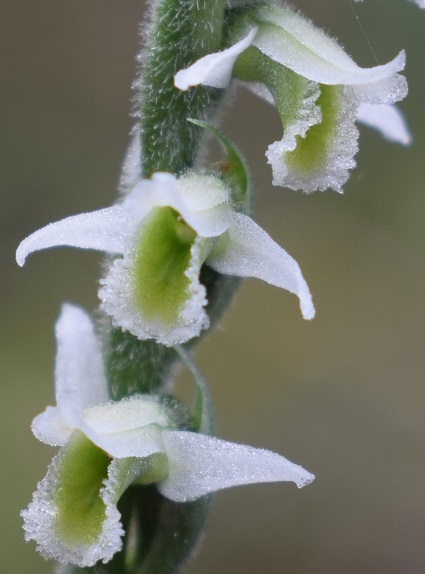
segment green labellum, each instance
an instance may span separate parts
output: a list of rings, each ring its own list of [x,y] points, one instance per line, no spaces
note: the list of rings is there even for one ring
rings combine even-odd
[[[251,46],[240,55],[236,62],[234,69],[234,74],[242,80],[250,82],[260,82],[265,84],[271,92],[280,116],[284,129],[288,126],[297,122],[300,110],[302,106],[308,84],[308,80],[276,62],[261,52],[258,48]]]
[[[235,75],[243,80],[248,81],[262,82],[270,89],[280,116],[284,130],[298,122],[300,111],[309,88],[308,80],[289,69],[277,63],[262,53],[256,48],[251,46],[238,58],[234,70]],[[329,151],[335,136],[341,103],[341,86],[325,85],[320,85],[320,94],[315,104],[320,107],[322,115],[322,121],[308,129],[305,137],[296,136],[296,148],[290,152],[286,152],[282,158],[290,170],[305,174],[313,173],[321,168],[329,158]]]
[[[318,124],[311,126],[308,130],[305,138],[297,137],[297,143],[296,147],[292,152],[288,152],[285,157],[288,166],[302,173],[307,173],[315,171],[320,168],[326,161],[329,155],[329,150],[332,143],[337,125],[338,114],[340,107],[340,87],[336,86],[320,85],[320,95],[316,103],[321,108],[322,116],[322,121]]]
[[[90,545],[96,541],[101,533],[104,520],[106,507],[99,494],[104,480],[107,476],[108,465],[110,461],[106,453],[97,447],[79,431],[75,431],[67,444],[61,451],[59,461],[57,485],[53,493],[54,504],[57,511],[57,516],[55,522],[55,528],[60,538],[66,541],[67,546]]]
[[[143,227],[135,253],[132,280],[132,284],[135,303],[144,317],[150,320],[156,320],[171,326],[176,320],[180,310],[188,295],[189,279],[184,275],[190,264],[191,256],[191,249],[196,236],[195,231],[184,222],[176,211],[168,207],[154,209]]]

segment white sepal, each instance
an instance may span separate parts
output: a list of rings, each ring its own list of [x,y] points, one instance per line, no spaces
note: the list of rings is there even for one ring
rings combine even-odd
[[[255,277],[296,294],[299,298],[302,313],[305,319],[313,319],[315,312],[310,292],[297,263],[291,256],[272,240],[268,234],[247,216],[235,213],[233,225],[229,228],[227,244],[223,242],[223,248],[211,254],[206,262],[220,273],[245,277]]]
[[[179,90],[186,91],[191,87],[196,86],[201,84],[218,88],[224,88],[228,86],[231,79],[233,67],[237,58],[252,42],[258,28],[253,27],[244,38],[225,50],[205,56],[187,68],[178,72],[175,76],[174,80],[174,84]]]
[[[65,246],[104,251],[111,253],[122,254],[125,248],[126,240],[128,236],[127,231],[129,223],[121,205],[100,210],[69,217],[50,224],[35,232],[22,241],[16,252],[16,259],[19,265],[23,266],[28,255],[36,251],[53,247]]]
[[[34,419],[32,426],[33,433],[42,442],[55,446],[63,446],[75,428],[89,433],[82,416],[84,409],[106,402],[109,398],[100,344],[95,333],[93,324],[89,316],[83,309],[71,304],[63,304],[55,329],[57,345],[55,372],[55,391],[57,407],[49,407]]]
[[[351,85],[373,83],[390,77],[403,69],[405,64],[405,52],[401,52],[389,63],[371,68],[362,68],[357,65],[334,40],[306,19],[286,6],[268,6],[255,9],[252,16],[259,28],[252,44],[272,59],[306,78],[321,83],[333,85],[340,84]],[[261,26],[261,24],[270,24],[273,26]]]
[[[359,107],[357,115],[357,121],[369,127],[378,131],[385,138],[393,142],[403,145],[409,145],[412,141],[412,135],[406,120],[404,116],[397,106],[389,104],[375,105],[362,103]]]
[[[169,173],[157,172],[148,180],[143,180],[138,183],[124,202],[124,206],[129,218],[139,223],[156,207],[171,207],[177,211],[188,225],[194,229],[200,237],[213,237],[221,234],[227,229],[231,215],[231,208],[228,202],[228,190],[222,182],[215,178],[201,175],[191,174],[179,180]]]
[[[109,398],[101,348],[94,330],[94,326],[89,315],[82,309],[72,304],[64,304],[55,327],[56,334],[57,348],[55,371],[55,391],[58,411],[69,428],[78,428],[82,421],[82,414],[85,409],[108,401]]]
[[[295,482],[299,488],[308,484],[313,480],[314,476],[302,468],[279,455],[266,450],[224,441],[213,437],[185,431],[175,431],[163,430],[163,440],[169,463],[169,473],[167,478],[158,484],[158,488],[163,495],[177,502],[188,502],[215,491],[238,485],[271,482],[290,481]]]
[[[55,380],[56,407],[49,407],[34,419],[32,428],[35,435],[41,441],[51,445],[63,445],[75,429],[80,430],[97,446],[112,456],[119,458],[134,456],[144,457],[163,450],[160,435],[160,428],[170,424],[169,417],[156,398],[143,398],[135,397],[117,402],[109,402],[109,397],[101,347],[95,333],[93,324],[88,314],[79,307],[69,304],[64,304],[56,326],[57,350]]]

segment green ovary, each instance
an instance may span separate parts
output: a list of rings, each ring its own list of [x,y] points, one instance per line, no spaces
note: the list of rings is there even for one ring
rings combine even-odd
[[[57,515],[55,521],[55,528],[60,538],[70,547],[87,546],[96,542],[101,533],[106,514],[106,507],[100,496],[100,491],[103,482],[107,475],[109,460],[105,452],[98,448],[79,431],[75,431],[67,445],[62,449],[59,461],[57,486],[53,494],[54,504],[57,510]]]
[[[182,220],[177,212],[168,207],[154,209],[143,227],[135,254],[132,278],[132,288],[135,302],[142,315],[149,320],[156,320],[167,325],[171,325],[176,321],[181,308],[188,296],[189,279],[184,275],[191,261],[191,249],[196,236],[196,232]]]
[[[320,88],[321,93],[316,103],[320,106],[322,114],[322,122],[309,128],[305,138],[298,136],[296,138],[296,147],[293,151],[285,153],[285,160],[288,167],[301,173],[311,173],[321,168],[326,162],[328,158],[330,147],[334,138],[340,106],[340,86],[335,86],[321,85]]]

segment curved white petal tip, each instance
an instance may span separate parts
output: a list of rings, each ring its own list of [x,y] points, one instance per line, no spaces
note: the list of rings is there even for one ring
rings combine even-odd
[[[380,132],[383,137],[393,142],[403,145],[407,145],[411,144],[413,138],[406,120],[403,114],[396,106],[389,104],[376,105],[361,103],[357,115],[357,120],[367,126]]]
[[[53,247],[66,246],[105,251],[112,253],[122,253],[128,235],[123,231],[128,225],[127,219],[121,205],[69,217],[50,224],[33,233],[21,242],[16,253],[16,260],[19,266],[23,266],[28,255],[36,251]]]
[[[196,86],[201,84],[218,88],[226,88],[229,84],[231,79],[233,66],[238,56],[246,49],[250,46],[257,32],[257,28],[253,27],[249,32],[247,36],[229,48],[217,53],[210,54],[198,60],[188,68],[178,71],[174,78],[174,83],[175,87],[183,91],[187,90],[191,87]]]
[[[194,500],[209,493],[234,486],[249,484],[287,481],[294,482],[300,488],[312,482],[314,475],[279,455],[270,451],[233,443],[204,435],[185,431],[163,431],[163,438],[169,461],[169,475],[163,482],[159,483],[159,489],[163,495],[177,502],[184,502]]]
[[[306,282],[303,277],[299,266],[295,260],[285,251],[260,227],[250,217],[237,213],[233,214],[234,221],[229,233],[227,245],[217,253],[212,253],[207,260],[207,264],[220,273],[242,277],[253,277],[258,278],[272,285],[288,290],[299,297],[301,311],[305,319],[313,319],[315,311],[310,292]]]

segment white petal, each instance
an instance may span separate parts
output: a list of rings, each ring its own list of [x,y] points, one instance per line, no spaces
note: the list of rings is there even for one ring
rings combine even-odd
[[[396,58],[387,64],[370,68],[361,68],[352,60],[336,42],[301,16],[285,6],[273,7],[260,7],[254,11],[253,18],[259,26],[259,30],[253,41],[253,45],[274,60],[308,79],[325,84],[342,84],[353,85],[379,81],[389,77],[402,70],[405,64],[405,55],[402,51]],[[271,24],[274,26],[261,26],[261,24]]]
[[[146,457],[156,453],[163,453],[164,449],[161,437],[161,427],[154,424],[126,431],[120,432],[98,433],[91,421],[87,421],[87,425],[84,431],[87,437],[97,446],[106,452],[112,457],[116,458],[139,457]]]
[[[360,104],[356,120],[367,126],[380,132],[383,137],[393,142],[408,146],[412,140],[412,136],[404,116],[400,110],[396,106],[388,104],[377,105],[367,104]]]
[[[63,446],[66,442],[74,430],[65,424],[62,416],[56,407],[48,406],[45,411],[36,417],[35,418],[32,423],[32,430],[37,439],[46,444],[53,446]]]
[[[62,451],[60,451],[49,467],[46,477],[39,483],[31,504],[20,514],[24,519],[25,541],[34,540],[38,543],[37,549],[46,559],[53,559],[65,563],[71,563],[83,567],[91,566],[100,560],[106,563],[121,549],[122,545],[121,539],[124,534],[120,520],[120,514],[111,499],[109,483],[107,482],[101,492],[102,498],[106,505],[106,517],[102,525],[102,530],[98,539],[86,545],[68,545],[56,531],[56,523],[57,511],[53,497],[53,493],[57,487],[58,476]]]
[[[189,174],[177,180],[177,184],[183,199],[179,208],[176,208],[184,219],[197,233],[201,237],[216,237],[225,232],[231,223],[232,214],[232,210],[229,204],[229,189],[224,182],[215,177],[197,174]]]
[[[177,180],[173,174],[157,172],[153,176],[151,180],[143,180],[137,185],[125,200],[124,205],[129,217],[138,222],[142,221],[154,207],[162,207],[169,206],[176,210],[189,225],[202,237],[214,237],[224,232],[230,224],[231,209],[228,203],[228,190],[221,181],[216,178],[199,175],[191,175]]]
[[[240,81],[239,84],[247,89],[252,93],[270,105],[275,106],[275,102],[272,94],[268,87],[264,84],[260,82],[252,82]]]
[[[112,317],[113,324],[130,332],[140,339],[155,339],[160,343],[169,346],[181,344],[196,336],[210,324],[205,309],[207,302],[205,287],[199,282],[199,273],[204,260],[203,247],[204,240],[198,237],[193,244],[191,251],[191,260],[188,268],[185,273],[189,280],[188,295],[176,323],[171,325],[165,325],[161,322],[146,319],[134,304],[131,285],[131,272],[133,262],[130,257],[115,260],[111,265],[106,276],[101,282],[102,286],[99,292],[103,310]]]
[[[56,385],[56,398],[58,411],[66,425],[71,428],[80,428],[82,421],[82,413],[84,409],[109,400],[101,347],[95,333],[93,324],[88,314],[79,307],[69,304],[64,304],[56,326],[57,351],[55,375]]]
[[[185,502],[193,500],[212,492],[233,486],[266,482],[293,481],[299,487],[306,486],[315,477],[299,466],[279,455],[266,450],[228,442],[204,435],[185,431],[166,431],[162,434],[169,462],[169,475],[163,482],[159,483],[158,488],[163,495],[177,502]]]
[[[215,253],[207,259],[207,263],[220,273],[245,277],[256,277],[265,281],[270,284],[283,288],[299,296],[302,314],[305,319],[313,319],[315,312],[310,293],[297,262],[285,251],[272,240],[268,234],[248,217],[242,214],[234,213],[234,224],[229,230],[229,241],[222,253]]]
[[[380,81],[367,84],[359,84],[355,86],[352,86],[353,92],[359,101],[366,103],[378,105],[379,104],[392,104],[405,98],[408,92],[408,87],[406,78],[399,74],[395,74]]]
[[[188,210],[198,212],[208,210],[222,204],[227,204],[229,199],[229,190],[223,181],[211,176],[194,173],[190,173],[176,180],[182,196],[183,196]]]
[[[193,86],[201,84],[218,88],[226,88],[229,84],[231,79],[233,66],[237,58],[251,43],[257,30],[254,26],[244,38],[229,48],[220,52],[207,55],[197,61],[189,67],[180,71],[175,75],[174,84],[177,88],[184,91]]]
[[[32,234],[22,241],[16,252],[16,259],[19,265],[23,266],[28,255],[35,251],[53,247],[66,246],[105,251],[111,253],[123,253],[128,236],[128,223],[126,215],[121,206],[116,206],[70,217],[48,225]]]
[[[100,434],[105,434],[131,431],[152,424],[165,427],[170,425],[170,419],[164,407],[153,397],[148,395],[144,396],[136,396],[116,402],[111,402],[106,404],[94,406],[84,411],[84,419],[89,426],[96,432]]]
[[[121,196],[126,196],[136,185],[142,178],[141,164],[142,160],[140,129],[137,124],[133,129],[131,135],[131,140],[126,153],[122,167],[121,175],[118,186],[118,191]]]

